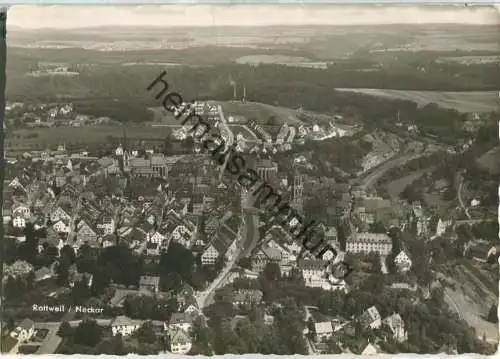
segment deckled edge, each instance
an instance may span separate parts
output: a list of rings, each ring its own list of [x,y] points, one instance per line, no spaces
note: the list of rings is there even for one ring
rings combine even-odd
[[[0,204],[1,206],[0,213],[2,213],[2,219],[0,222],[0,238],[4,239],[3,214],[3,188],[5,167],[4,134],[4,118],[6,87],[6,26],[7,6],[0,5]],[[3,264],[5,241],[2,240],[0,246],[0,278],[3,278]],[[2,321],[4,310],[3,303],[0,303],[0,324]],[[3,297],[3,284],[0,282],[0,298]],[[2,334],[0,328],[0,335]]]

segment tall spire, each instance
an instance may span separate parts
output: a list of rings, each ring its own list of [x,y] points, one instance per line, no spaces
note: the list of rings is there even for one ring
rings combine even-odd
[[[123,128],[122,126],[123,132],[122,146],[124,151],[127,150],[127,145],[126,130],[125,123],[123,123]]]

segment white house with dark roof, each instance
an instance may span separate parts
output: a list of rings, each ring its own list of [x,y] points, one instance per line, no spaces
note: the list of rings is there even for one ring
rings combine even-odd
[[[334,331],[332,325],[331,321],[327,321],[323,322],[320,322],[314,323],[314,326],[316,334],[317,341],[320,342],[325,341],[331,337]]]
[[[143,321],[133,320],[125,316],[117,316],[111,323],[111,327],[113,336],[120,334],[123,336],[127,336],[130,335],[140,327],[143,323]]]
[[[201,260],[203,265],[215,264],[217,260],[221,257],[228,259],[234,252],[236,248],[236,233],[232,232],[229,228],[224,226],[220,226],[213,238],[210,245],[206,249],[201,256]]]
[[[168,332],[170,344],[170,351],[174,354],[181,354],[179,355],[187,354],[191,350],[192,346],[192,341],[188,333],[183,330],[179,328],[174,328]]]
[[[14,228],[24,229],[26,226],[26,221],[24,217],[20,216],[15,216],[12,220],[12,224]]]

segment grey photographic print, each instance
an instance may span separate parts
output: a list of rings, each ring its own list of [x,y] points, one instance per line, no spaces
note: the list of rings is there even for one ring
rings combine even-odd
[[[289,355],[460,354],[494,355],[498,345],[498,279],[500,250],[498,220],[500,47],[500,19],[497,7],[475,5],[175,4],[167,5],[19,5],[0,11],[0,116],[2,127],[1,333],[2,354],[214,355],[235,354]]]

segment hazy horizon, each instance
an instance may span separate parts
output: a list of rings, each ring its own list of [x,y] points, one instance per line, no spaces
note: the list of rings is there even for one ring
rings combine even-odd
[[[225,27],[316,26],[409,25],[430,24],[496,25],[500,24],[497,7],[489,6],[478,6],[468,7],[453,5],[359,5],[308,4],[240,5],[217,4],[211,5],[191,4],[178,5],[16,5],[9,8],[7,16],[8,28],[24,30],[79,29],[105,27],[206,27],[210,26]]]

